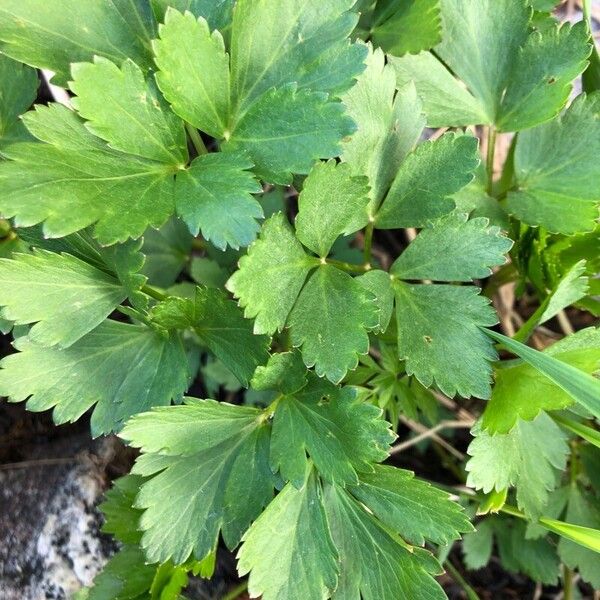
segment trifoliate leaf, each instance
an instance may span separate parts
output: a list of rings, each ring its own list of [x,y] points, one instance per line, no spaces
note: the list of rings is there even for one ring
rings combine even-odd
[[[112,150],[87,130],[83,122],[71,111],[59,104],[46,107],[40,107],[24,116],[24,121],[30,132],[43,143],[23,143],[11,145],[6,154],[12,160],[0,162],[0,182],[3,192],[0,202],[0,210],[4,215],[15,218],[17,226],[29,226],[44,222],[44,233],[49,237],[60,237],[80,230],[95,223],[94,235],[100,243],[107,245],[133,237],[139,237],[149,225],[156,227],[162,225],[173,211],[174,174],[179,167]]]
[[[421,109],[421,102],[412,83],[406,85],[396,93],[396,79],[392,67],[385,64],[385,54],[379,49],[373,50],[369,44],[369,54],[366,60],[367,68],[357,79],[357,83],[341,97],[348,113],[357,125],[357,131],[348,139],[342,142],[342,160],[350,164],[355,175],[367,175],[369,180],[372,204],[379,205],[395,176],[404,157],[414,148],[424,128],[425,118]]]
[[[473,178],[475,169],[479,162],[476,138],[465,135],[446,134],[436,140],[421,144],[411,153],[403,161],[384,201],[375,218],[375,227],[382,229],[423,226],[429,221],[448,213],[455,207],[450,196],[469,183]]]
[[[145,69],[151,68],[150,40],[155,36],[155,22],[148,2],[141,0],[114,0],[107,2],[100,0],[88,0],[83,3],[76,0],[64,0],[58,11],[55,5],[42,0],[4,0],[0,9],[0,49],[5,54],[35,67],[50,69],[56,73],[54,80],[58,85],[65,85],[69,78],[71,63],[91,60],[96,55],[105,57],[119,64],[129,58]]]
[[[43,347],[24,337],[19,338],[14,344],[19,353],[7,356],[0,363],[0,395],[8,397],[11,402],[19,402],[28,399],[27,409],[37,412],[53,408],[53,419],[58,424],[75,421],[85,412],[95,405],[91,420],[92,435],[97,436],[120,428],[123,422],[133,414],[180,399],[188,384],[187,360],[181,342],[177,336],[166,337],[145,326],[130,325],[113,321],[106,321],[66,349]]]
[[[290,314],[289,322],[292,345],[300,347],[305,364],[310,367],[315,366],[316,373],[320,376],[324,376],[334,383],[339,383],[349,370],[356,368],[359,355],[366,354],[369,349],[368,330],[377,328],[379,323],[378,308],[375,302],[375,297],[348,274],[329,265],[321,265],[310,276]]]
[[[333,161],[316,163],[305,180],[298,201],[298,215],[295,222],[297,238],[308,248],[321,257],[326,257],[336,239],[342,235],[346,236],[365,227],[369,220],[367,205],[369,201],[368,178],[353,176],[350,165]]]
[[[600,152],[600,92],[589,96],[579,96],[560,118],[523,133],[518,138],[515,154],[515,174],[519,190],[509,192],[506,204],[507,210],[525,223],[535,226],[541,226],[552,232],[570,235],[578,232],[593,230],[598,216],[598,202],[600,198],[600,164],[595,158]]]
[[[486,407],[482,420],[483,427],[491,433],[507,433],[515,424],[518,418],[528,421],[532,420],[543,410],[559,410],[573,404],[573,398],[532,366],[521,361],[511,361],[504,366],[501,362],[495,374],[495,384],[490,401]],[[600,330],[595,328],[586,328],[570,336],[566,337],[545,349],[544,353],[590,374],[596,374],[600,368]]]
[[[0,94],[0,153],[5,145],[28,138],[27,130],[17,118],[28,109],[36,99],[38,85],[39,83],[36,71],[5,56],[0,54],[0,81],[2,81],[2,90]]]
[[[105,495],[105,499],[98,507],[106,518],[102,528],[103,532],[112,534],[116,539],[125,544],[138,544],[141,539],[142,534],[139,530],[139,518],[143,512],[133,506],[135,498],[144,479],[140,476],[129,474],[114,481],[112,487]]]
[[[334,542],[341,559],[339,584],[332,597],[337,600],[394,600],[400,598],[421,598],[429,600],[443,600],[446,594],[432,576],[440,573],[441,569],[434,557],[424,550],[410,547],[339,486],[332,485],[327,487],[325,495],[325,506]]]
[[[134,506],[145,510],[139,524],[144,533],[142,541],[148,560],[164,562],[170,559],[177,565],[184,562],[192,555],[200,561],[215,549],[220,530],[227,545],[232,548],[238,544],[243,533],[271,499],[273,487],[273,478],[268,461],[268,428],[258,409],[230,405],[209,400],[188,399],[185,405],[154,410],[131,419],[120,435],[135,447],[140,447],[144,453],[134,468],[134,472],[153,477],[142,485]]]
[[[559,481],[560,472],[565,468],[569,449],[566,436],[547,414],[541,412],[534,421],[519,421],[508,434],[489,435],[477,423],[472,432],[475,437],[467,450],[471,457],[465,468],[469,473],[467,484],[486,493],[504,490],[511,486],[516,487],[518,506],[531,518],[536,519],[541,513],[548,500],[549,492],[555,488]]]
[[[428,50],[437,45],[441,40],[440,0],[411,0],[399,4],[391,0],[377,2],[372,31],[372,39],[374,43],[385,51],[396,56],[401,56],[407,53],[417,53],[424,50]]]
[[[326,600],[337,586],[338,556],[332,540],[323,505],[320,485],[314,473],[309,472],[303,486],[299,490],[288,483],[245,534],[242,546],[238,554],[238,570],[241,577],[250,573],[248,589],[251,596],[261,597],[265,600],[306,600],[310,598]]]
[[[584,547],[562,536],[558,545],[558,551],[562,561],[570,568],[578,570],[583,580],[589,582],[595,589],[600,588],[600,554]],[[565,518],[568,523],[576,525],[600,529],[600,513],[596,499],[575,483],[569,487],[569,496]]]
[[[127,296],[127,292],[115,278],[71,255],[38,250],[31,254],[18,254],[12,259],[0,259],[0,303],[2,316],[18,325],[35,323],[27,336],[41,346],[59,345],[62,349],[70,346],[105,320],[110,314]]]
[[[394,285],[396,297],[396,313],[398,332],[398,350],[400,359],[406,359],[406,370],[409,375],[414,374],[424,386],[430,387],[434,382],[443,393],[453,397],[457,393],[464,397],[475,396],[488,399],[491,391],[490,384],[491,368],[489,361],[496,360],[496,353],[480,327],[492,326],[497,322],[497,318],[487,299],[479,295],[476,287],[460,287],[440,285],[412,285],[395,280]]]
[[[158,21],[162,22],[169,7],[174,8],[182,13],[189,11],[196,17],[203,17],[212,29],[224,30],[231,25],[232,12],[234,4],[234,0],[151,0],[151,4]]]
[[[260,391],[273,389],[278,391],[283,394],[292,394],[302,389],[308,383],[307,374],[307,370],[298,351],[296,351],[273,354],[269,359],[267,365],[257,367],[251,382],[252,388]]]
[[[171,297],[155,306],[151,313],[151,319],[159,325],[168,329],[178,329],[193,328],[204,344],[227,366],[243,385],[247,386],[257,366],[267,362],[269,339],[263,335],[254,335],[252,322],[244,317],[234,302],[228,299],[222,291],[214,288],[203,288],[197,287],[194,299]]]
[[[473,530],[469,520],[458,503],[451,501],[448,494],[433,487],[427,482],[415,479],[412,472],[390,466],[376,465],[373,473],[361,473],[359,486],[351,487],[350,491],[359,501],[370,509],[377,518],[412,544],[423,546],[425,539],[444,546],[460,537],[460,533]]]
[[[321,476],[330,481],[336,481],[343,485],[359,483],[356,471],[372,471],[374,462],[380,462],[387,457],[389,446],[395,437],[389,429],[389,424],[381,418],[381,410],[358,400],[351,388],[338,389],[328,382],[311,375],[307,386],[294,394],[283,397],[277,404],[274,416],[271,449],[271,461],[274,469],[279,469],[283,478],[299,488],[303,484],[309,455]]]
[[[390,322],[393,311],[394,303],[394,291],[389,274],[384,271],[378,270],[371,270],[364,274],[353,279],[364,287],[375,296],[375,302],[378,318],[378,323],[375,329],[381,332],[385,331]]]
[[[165,97],[171,104],[174,110],[181,118],[215,138],[222,137],[228,126],[230,93],[229,70],[229,62],[221,34],[217,31],[211,32],[207,21],[202,18],[198,19],[189,12],[184,15],[170,8],[166,13],[164,25],[159,26],[159,38],[153,45],[158,72],[156,76],[156,80]]]
[[[272,334],[277,330],[281,331],[309,272],[316,263],[304,251],[301,245],[297,240],[285,216],[281,213],[277,213],[263,223],[259,239],[249,247],[247,255],[240,259],[238,271],[229,279],[226,286],[239,300],[239,305],[245,309],[244,313],[247,318],[255,318],[254,332]]]
[[[512,246],[512,241],[501,234],[500,228],[493,226],[488,228],[488,220],[484,218],[476,218],[469,220],[466,214],[453,213],[427,225],[410,244],[391,267],[390,272],[399,278],[404,280],[419,279],[430,279],[436,281],[470,281],[474,279],[488,277],[491,273],[491,267],[506,263],[506,254]]]
[[[329,100],[326,94],[297,88],[294,83],[268,90],[255,101],[240,117],[222,150],[247,153],[255,164],[255,172],[263,179],[271,183],[288,184],[292,183],[292,174],[307,174],[317,158],[332,158],[340,153],[340,140],[355,130],[352,120],[345,115],[343,104]],[[237,15],[242,10],[235,10]]]
[[[252,167],[252,163],[244,157],[228,153],[218,153],[200,155],[192,162],[191,167],[177,174],[176,193],[177,213],[188,226],[193,235],[198,235],[200,230],[204,238],[223,250],[229,245],[235,249],[251,244],[260,228],[257,222],[264,215],[259,202],[250,195],[258,193],[263,189],[248,170]]]
[[[531,11],[525,0],[470,0],[466,3],[461,0],[441,0],[443,37],[440,44],[434,48],[435,54],[424,52],[417,55],[393,59],[399,86],[412,79],[423,100],[429,126],[433,127],[481,124],[493,124],[502,131],[513,131],[532,127],[554,117],[566,103],[572,87],[571,81],[585,68],[590,49],[584,24],[556,26],[549,27],[540,32],[530,30],[529,25]]]

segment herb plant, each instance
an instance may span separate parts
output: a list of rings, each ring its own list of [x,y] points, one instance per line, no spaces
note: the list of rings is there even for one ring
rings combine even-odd
[[[114,433],[140,453],[130,475],[116,481],[103,506],[107,530],[123,545],[87,592],[89,599],[179,598],[190,574],[211,576],[220,539],[236,555],[251,596],[272,600],[445,598],[437,578],[446,568],[457,575],[448,553],[463,533],[465,565],[473,570],[487,564],[495,543],[504,567],[553,586],[562,577],[566,598],[572,595],[574,569],[591,586],[600,587],[600,434],[599,329],[586,326],[540,351],[526,344],[538,327],[572,308],[594,318],[598,315],[600,163],[600,72],[588,22],[558,25],[549,0],[112,0],[3,0],[0,6],[0,255],[0,329],[13,332],[15,352],[0,362],[0,395],[35,412],[52,409],[55,423],[73,422],[89,411],[92,436]],[[434,437],[455,485],[440,486],[396,465],[404,443],[393,446],[400,423],[416,425],[425,444],[444,429],[449,405],[459,416],[458,428],[473,425],[466,465],[446,437]],[[517,333],[501,327],[491,297],[510,282],[538,303]],[[34,104],[38,86],[36,68],[54,72],[52,83],[70,90],[70,105]],[[514,132],[499,178],[493,176],[497,138]],[[190,387],[219,399],[227,389],[229,402],[185,396]],[[571,100],[574,80],[583,72],[584,92]],[[486,139],[486,159],[481,162],[478,136]],[[428,128],[442,128],[429,140]]]

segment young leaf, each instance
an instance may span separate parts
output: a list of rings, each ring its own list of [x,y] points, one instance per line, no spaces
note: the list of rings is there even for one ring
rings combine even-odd
[[[326,257],[336,239],[342,235],[346,236],[365,227],[369,220],[366,208],[369,201],[368,178],[353,176],[349,165],[342,163],[338,164],[334,161],[316,163],[305,180],[298,201],[298,213],[295,224],[297,238],[308,248],[321,257]]]
[[[15,217],[16,225],[25,227],[44,222],[44,234],[49,237],[60,237],[80,230],[95,223],[94,235],[101,244],[107,245],[133,237],[139,237],[149,225],[156,227],[162,225],[174,209],[173,189],[176,165],[154,161],[111,149],[88,131],[82,121],[71,110],[59,105],[50,105],[29,113],[23,119],[29,131],[43,143],[22,143],[11,145],[6,154],[12,160],[0,162],[0,181],[3,191],[0,201],[0,210],[6,217]]]
[[[281,213],[277,213],[263,223],[260,238],[249,247],[247,255],[240,259],[239,270],[227,281],[226,288],[238,298],[247,318],[256,318],[254,326],[255,333],[273,334],[277,330],[281,331],[309,272],[314,265],[313,260],[306,254],[294,235],[286,217]]]
[[[422,227],[429,221],[448,213],[455,207],[450,197],[473,179],[474,171],[479,162],[476,138],[465,135],[458,136],[453,133],[444,135],[439,139],[421,144],[404,159],[384,201],[375,218],[375,227],[382,229],[391,229],[405,227]]]
[[[488,227],[488,220],[484,218],[476,218],[469,220],[466,214],[453,213],[429,224],[416,238],[392,265],[390,272],[401,279],[407,280],[430,279],[436,281],[470,281],[474,279],[488,277],[491,273],[491,267],[500,265],[506,262],[505,256],[512,246],[512,241],[503,235],[498,227]]]
[[[243,536],[243,544],[238,554],[238,570],[241,577],[250,573],[248,590],[252,597],[260,596],[265,600],[305,600],[309,598],[329,598],[337,584],[338,556],[330,534],[322,501],[322,492],[316,476],[312,472],[308,472],[303,486],[299,490],[288,483]],[[279,532],[274,536],[273,531]]]
[[[361,473],[359,485],[350,487],[350,492],[388,527],[397,532],[412,544],[422,546],[426,539],[440,545],[445,545],[460,537],[460,533],[474,530],[459,504],[450,500],[449,495],[433,487],[429,483],[416,479],[412,472],[390,466],[375,465],[373,473]]]
[[[299,488],[303,483],[309,455],[318,471],[326,480],[346,484],[358,484],[357,471],[371,471],[373,463],[385,460],[388,454],[388,448],[395,436],[389,431],[389,424],[381,418],[381,410],[371,405],[359,402],[351,388],[339,389],[326,381],[320,380],[312,375],[307,386],[294,394],[286,396],[278,402],[274,416],[271,449],[271,462],[274,469],[279,469],[283,478]]]
[[[148,327],[106,321],[66,349],[43,347],[24,337],[19,338],[14,344],[19,353],[5,357],[0,363],[0,395],[8,397],[11,402],[19,402],[28,399],[27,408],[35,412],[54,408],[53,417],[57,424],[75,421],[95,404],[91,419],[92,435],[96,436],[119,429],[124,421],[134,414],[181,398],[188,384],[188,364],[181,342],[177,336],[162,336]]]
[[[600,417],[600,380],[577,368],[544,353],[535,350],[527,346],[491,330],[486,330],[486,333],[499,342],[522,359],[588,410],[596,417]]]
[[[220,290],[212,288],[204,288],[196,287],[195,299],[171,297],[155,306],[151,313],[151,319],[160,326],[170,329],[178,329],[193,328],[204,344],[227,366],[243,385],[247,386],[257,366],[267,362],[269,340],[267,336],[253,334],[251,321],[244,318],[238,307]]]
[[[412,83],[406,85],[396,93],[396,79],[391,66],[385,64],[385,56],[381,49],[374,49],[369,45],[369,54],[366,60],[367,67],[363,73],[358,76],[356,84],[345,93],[342,98],[348,114],[357,125],[357,131],[348,139],[342,140],[342,160],[351,166],[354,175],[367,175],[370,186],[371,206],[379,205],[394,178],[403,159],[414,147],[419,139],[425,124],[425,118],[422,112],[421,102]]]
[[[564,309],[586,296],[589,290],[589,280],[587,276],[583,275],[586,270],[586,260],[581,260],[574,265],[568,270],[552,292],[546,305],[545,309],[539,319],[540,324],[547,321]]]
[[[366,354],[369,349],[368,329],[377,328],[379,323],[378,308],[375,303],[375,298],[365,287],[360,285],[348,274],[329,265],[321,265],[310,276],[290,314],[289,321],[292,345],[301,348],[304,361],[308,367],[315,366],[316,374],[338,384],[349,370],[356,368],[359,355]]]
[[[127,296],[127,292],[115,278],[71,255],[37,250],[32,254],[16,254],[13,259],[0,259],[0,304],[3,308],[0,314],[6,319],[20,325],[35,323],[27,336],[41,346],[58,346],[67,348],[104,321],[110,314]]]
[[[0,78],[3,88],[0,97],[0,153],[4,146],[27,138],[27,131],[18,117],[28,109],[36,99],[38,85],[39,83],[36,71],[5,56],[0,54]]]
[[[541,226],[552,232],[568,235],[594,229],[598,215],[598,202],[600,198],[600,166],[595,158],[600,152],[600,93],[579,96],[562,116],[551,122],[522,133],[518,139],[515,154],[515,175],[519,189],[509,192],[506,203],[507,210],[525,223],[535,226]]]
[[[509,363],[505,366],[501,364],[495,374],[495,384],[490,401],[483,414],[482,427],[491,433],[506,433],[514,426],[518,418],[529,421],[535,418],[541,410],[559,410],[572,404],[574,399],[571,395],[532,364],[522,361]],[[600,330],[595,328],[586,328],[553,344],[544,350],[543,354],[569,365],[591,375],[595,374],[600,368]]]
[[[468,452],[472,457],[467,464],[466,468],[469,473],[467,484],[486,493],[493,490],[500,491],[512,486],[516,487],[518,504],[530,518],[537,519],[548,501],[549,492],[555,488],[559,481],[559,471],[564,470],[569,450],[566,436],[547,414],[542,413],[532,422],[519,420],[513,429],[507,434],[490,435],[477,424],[473,431],[475,438],[470,444]]]
[[[252,388],[261,391],[274,389],[283,394],[293,394],[305,387],[308,381],[307,376],[307,370],[298,351],[296,351],[273,354],[269,359],[267,365],[257,367],[251,382]]]
[[[387,528],[342,488],[335,485],[327,486],[325,497],[325,506],[334,541],[341,559],[339,584],[331,598],[338,600],[393,600],[400,598],[425,598],[433,600],[443,600],[446,594],[432,576],[441,573],[439,563],[427,551],[409,546]]]
[[[189,11],[184,15],[171,8],[166,11],[164,25],[159,26],[159,39],[153,43],[156,64],[159,70],[156,75],[156,80],[165,97],[171,104],[175,113],[195,127],[216,138],[222,137],[228,126],[230,89],[229,61],[221,34],[217,31],[211,32],[207,21],[202,18],[196,19]]]
[[[247,246],[254,240],[259,229],[257,219],[263,218],[263,212],[259,202],[250,195],[258,193],[263,189],[248,170],[252,167],[252,163],[244,157],[229,153],[218,152],[199,156],[194,160],[189,168],[177,174],[175,195],[178,214],[188,226],[193,235],[198,235],[200,229],[204,238],[223,250],[229,245],[236,250],[241,246]]]
[[[56,73],[54,80],[58,85],[66,85],[70,74],[71,63],[91,60],[95,55],[107,58],[118,64],[129,58],[145,70],[151,67],[150,42],[155,36],[155,24],[149,3],[144,0],[113,0],[109,3],[102,0],[63,0],[58,11],[55,4],[42,0],[3,0],[0,10],[0,45],[3,53],[35,67],[49,69]]]
[[[464,397],[475,396],[486,399],[490,396],[491,367],[489,361],[495,360],[496,354],[492,346],[486,339],[482,327],[492,326],[497,322],[497,318],[487,299],[479,295],[479,290],[474,287],[461,287],[438,285],[412,285],[395,280],[394,285],[396,297],[396,315],[398,331],[398,352],[401,360],[406,359],[406,370],[409,375],[414,374],[426,388],[435,383],[443,393],[453,397],[457,393]]]
[[[132,445],[141,448],[144,453],[132,472],[152,477],[143,484],[134,505],[144,511],[139,524],[144,533],[141,542],[149,561],[183,563],[192,555],[200,561],[215,549],[220,530],[227,545],[232,548],[238,544],[243,533],[272,497],[273,477],[268,464],[268,429],[258,409],[230,405],[209,400],[188,399],[183,406],[159,408],[137,416],[129,421],[120,435]]]

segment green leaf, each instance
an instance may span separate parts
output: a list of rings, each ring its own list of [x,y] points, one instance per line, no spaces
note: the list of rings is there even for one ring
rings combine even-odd
[[[569,392],[550,379],[531,362],[512,361],[505,365],[501,363],[495,374],[495,384],[490,401],[484,411],[482,421],[483,427],[491,433],[506,433],[514,426],[518,418],[529,421],[533,419],[543,410],[559,410],[572,404],[574,399]],[[600,330],[595,328],[586,328],[546,348],[542,354],[555,359],[591,375],[600,370]]]
[[[477,424],[473,430],[474,438],[467,451],[472,458],[468,461],[466,469],[469,473],[467,484],[486,493],[504,490],[511,486],[516,487],[518,504],[530,518],[537,519],[548,501],[549,492],[559,484],[560,471],[564,470],[569,450],[566,436],[547,414],[541,412],[534,421],[519,421],[509,433],[490,435]]]
[[[251,596],[256,597],[260,596],[265,600],[290,600],[327,599],[337,586],[338,556],[330,534],[322,501],[322,491],[315,475],[309,471],[302,487],[298,489],[288,483],[244,535],[243,544],[238,554],[238,570],[241,577],[250,573],[248,589]]]
[[[298,351],[296,351],[273,354],[269,359],[267,365],[257,367],[251,382],[252,388],[259,391],[269,390],[273,389],[285,394],[293,394],[305,387],[308,381],[307,376],[307,370]]]
[[[304,363],[310,367],[314,366],[317,374],[321,377],[325,376],[334,383],[339,383],[349,370],[356,368],[359,355],[366,354],[369,349],[368,329],[378,328],[379,319],[374,297],[365,287],[360,285],[348,274],[329,265],[321,265],[310,276],[290,314],[289,323],[292,344],[296,347],[301,347]]]
[[[588,410],[596,417],[600,417],[600,381],[579,368],[570,365],[545,353],[539,352],[527,346],[491,330],[486,330],[486,333],[522,359],[537,371],[552,382]]]
[[[243,533],[271,499],[273,487],[273,478],[268,461],[268,427],[259,410],[206,400],[188,399],[183,406],[159,408],[131,419],[120,435],[133,446],[141,448],[143,452],[133,471],[152,478],[142,485],[135,506],[144,510],[139,526],[144,532],[142,543],[149,561],[183,563],[192,555],[200,561],[215,549],[220,530],[228,547],[233,548],[238,544]]]
[[[475,396],[488,399],[490,393],[491,368],[489,361],[495,360],[496,354],[481,328],[494,325],[497,321],[495,313],[489,305],[489,300],[479,295],[479,289],[474,287],[460,287],[440,285],[412,285],[395,280],[394,285],[396,297],[396,315],[398,331],[398,352],[401,360],[406,360],[406,370],[409,375],[414,374],[425,387],[430,387],[434,382],[445,395],[453,396],[457,393],[464,397]]]
[[[375,304],[378,316],[378,321],[377,325],[374,329],[380,332],[384,332],[388,326],[393,312],[394,304],[394,290],[392,286],[392,281],[389,274],[384,271],[378,269],[369,271],[362,275],[355,278],[354,281],[358,283],[364,287],[375,296]]]
[[[272,334],[277,330],[281,331],[309,272],[314,265],[313,260],[304,251],[301,245],[297,240],[285,216],[281,213],[277,213],[264,222],[259,238],[249,247],[247,255],[240,259],[238,271],[229,279],[226,286],[239,300],[239,305],[245,309],[244,313],[247,318],[255,318],[254,332]]]
[[[386,52],[398,56],[408,53],[415,53],[435,47],[441,40],[440,0],[411,0],[399,4],[391,0],[382,2],[378,2],[375,13],[376,22],[372,32],[372,41]]]
[[[416,479],[412,472],[390,466],[376,465],[373,473],[361,473],[359,486],[349,488],[350,492],[389,528],[397,532],[412,544],[423,546],[426,539],[440,545],[445,545],[452,541],[460,538],[460,532],[472,532],[473,528],[459,504],[451,500],[449,495],[426,482]]]
[[[254,240],[259,229],[257,219],[263,218],[263,212],[259,202],[250,195],[258,193],[263,189],[248,170],[252,167],[252,163],[244,157],[228,153],[217,152],[198,156],[187,169],[177,174],[176,199],[177,212],[188,226],[193,235],[198,235],[200,229],[204,238],[223,250],[229,245],[235,249],[248,245]]]
[[[346,236],[359,230],[366,226],[370,219],[366,209],[369,199],[368,178],[353,176],[349,165],[342,163],[338,164],[334,161],[316,163],[305,180],[298,201],[298,213],[295,223],[297,238],[308,248],[321,257],[326,257],[336,239],[342,235]]]
[[[175,112],[184,120],[213,137],[218,138],[222,137],[228,126],[230,91],[229,61],[221,34],[217,31],[211,32],[207,22],[204,18],[197,19],[189,12],[184,15],[173,9],[167,9],[164,24],[159,27],[159,39],[153,43],[156,64],[159,70],[156,75],[156,80],[165,97],[171,104]]]
[[[178,329],[193,328],[204,344],[227,366],[243,385],[247,386],[257,366],[267,362],[269,341],[267,336],[253,334],[252,322],[244,317],[234,302],[228,299],[222,291],[214,288],[204,288],[196,287],[195,299],[170,297],[155,306],[151,312],[151,319],[160,326],[170,329]]]
[[[127,292],[115,278],[71,255],[37,250],[32,254],[16,254],[13,259],[0,259],[0,304],[2,317],[19,325],[35,323],[27,336],[39,346],[59,346],[66,349],[104,321],[110,314],[127,296]]]
[[[345,115],[343,104],[329,100],[325,93],[299,89],[295,83],[266,91],[240,117],[223,147],[224,151],[247,153],[255,164],[255,173],[270,183],[287,184],[292,183],[292,174],[307,174],[317,158],[333,158],[341,153],[340,140],[355,130],[352,120]]]
[[[374,462],[384,461],[388,454],[388,449],[395,436],[389,431],[389,424],[381,418],[381,410],[369,404],[361,403],[350,388],[339,389],[328,382],[311,375],[307,386],[292,395],[287,395],[278,402],[274,416],[271,449],[271,462],[274,470],[279,469],[283,478],[299,488],[303,484],[309,456],[322,476],[329,481],[335,481],[343,484],[358,484],[357,471],[372,471]]]
[[[589,280],[587,276],[583,275],[586,270],[586,260],[581,260],[570,268],[565,274],[551,294],[544,310],[539,320],[540,324],[546,322],[564,309],[586,296],[589,290]]]
[[[18,117],[28,109],[36,99],[39,82],[36,71],[5,56],[0,54],[0,79],[3,83],[0,95],[0,152],[5,145],[27,138],[27,132]]]
[[[173,194],[175,166],[112,150],[87,130],[83,122],[71,111],[59,104],[46,107],[40,106],[25,116],[24,120],[29,131],[43,143],[23,143],[11,145],[5,154],[12,160],[0,162],[0,182],[3,192],[0,202],[0,210],[6,217],[15,217],[16,226],[29,226],[44,222],[44,234],[49,237],[60,237],[80,230],[95,223],[94,235],[102,245],[125,241],[128,237],[139,237],[149,225],[155,227],[162,225],[173,211],[174,203]]]
[[[131,325],[107,320],[67,349],[43,347],[24,337],[19,338],[14,344],[19,353],[7,356],[0,363],[0,395],[8,397],[12,403],[27,400],[27,409],[37,412],[53,408],[54,423],[60,424],[77,420],[82,414],[95,405],[91,420],[92,435],[96,436],[119,429],[124,421],[133,414],[180,399],[188,384],[187,360],[181,342],[177,336],[166,337],[144,326]]]
[[[129,474],[114,481],[111,489],[106,492],[105,499],[98,507],[106,518],[102,528],[103,532],[112,534],[116,539],[124,544],[139,544],[142,534],[139,530],[139,519],[142,511],[133,507],[135,497],[144,479],[140,476]]]
[[[379,521],[341,487],[333,485],[326,488],[325,506],[333,537],[341,559],[339,584],[331,598],[339,600],[396,600],[400,598],[425,598],[433,600],[443,600],[446,594],[432,576],[439,574],[441,570],[435,558],[423,549],[410,547]]]
[[[211,29],[216,29],[223,30],[230,27],[234,0],[151,0],[151,4],[158,21],[162,22],[169,7],[174,8],[182,13],[189,11],[196,17],[203,17],[208,23]]]
[[[5,54],[35,67],[50,69],[56,73],[54,80],[59,85],[65,85],[69,78],[71,63],[91,60],[96,55],[105,57],[119,64],[129,58],[146,70],[151,67],[150,41],[155,35],[155,25],[149,3],[143,0],[113,0],[109,3],[102,0],[67,0],[61,1],[60,10],[55,5],[44,0],[4,0],[0,9],[0,49]]]
[[[387,195],[375,218],[375,227],[382,229],[424,226],[427,222],[450,212],[455,206],[450,197],[473,179],[474,171],[479,162],[476,138],[466,135],[457,135],[449,133],[436,140],[423,143],[407,156],[402,163]]]
[[[512,241],[505,237],[497,226],[488,227],[488,220],[484,218],[476,218],[469,220],[466,214],[452,213],[431,223],[412,241],[408,247],[392,265],[390,272],[401,279],[430,279],[436,281],[470,281],[475,279],[488,277],[492,272],[491,267],[506,263],[506,255],[512,245]]]
[[[560,118],[523,133],[518,138],[515,155],[515,173],[519,190],[509,192],[506,204],[507,210],[525,223],[534,226],[542,226],[552,232],[570,235],[579,232],[593,230],[598,216],[598,202],[600,198],[600,166],[594,157],[600,152],[600,93],[579,96]]]
[[[462,540],[462,548],[464,556],[464,561],[467,568],[473,570],[479,569],[487,565],[492,555],[494,537],[493,518],[486,518],[485,520],[479,521],[476,525],[476,530],[465,535]]]
[[[396,80],[392,67],[385,64],[385,56],[381,49],[373,50],[369,44],[369,54],[366,60],[366,70],[358,76],[356,84],[345,93],[342,98],[348,114],[357,125],[357,131],[348,139],[342,141],[342,160],[350,164],[355,175],[367,175],[369,180],[372,205],[379,205],[395,176],[403,159],[414,147],[419,139],[425,124],[425,119],[421,109],[421,102],[417,96],[414,84],[409,83],[396,93]]]

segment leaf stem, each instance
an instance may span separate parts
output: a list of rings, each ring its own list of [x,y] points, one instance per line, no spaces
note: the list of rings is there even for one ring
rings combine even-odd
[[[162,292],[158,289],[152,286],[148,285],[144,285],[141,289],[143,293],[157,300],[162,301],[167,299],[168,295]]]
[[[240,595],[242,593],[246,591],[248,587],[248,580],[242,582],[236,586],[224,595],[221,600],[236,600]]]
[[[481,600],[475,591],[464,578],[455,566],[451,562],[449,559],[444,562],[444,566],[450,574],[455,581],[462,587],[468,599],[469,600]]]
[[[365,234],[363,250],[364,261],[366,265],[369,265],[371,261],[372,247],[373,236],[374,230],[374,222],[370,221],[367,226],[365,230]]]
[[[327,264],[329,264],[341,270],[351,273],[364,273],[372,269],[370,264],[358,265],[346,262],[333,259],[326,259]]]
[[[573,573],[571,569],[567,565],[563,564],[563,600],[573,600]]]
[[[495,151],[497,132],[494,126],[490,126],[488,129],[487,144],[487,156],[486,160],[487,172],[487,192],[489,196],[493,195],[494,166]]]
[[[185,125],[186,130],[198,155],[202,155],[209,153],[197,129],[190,124],[186,122]]]

